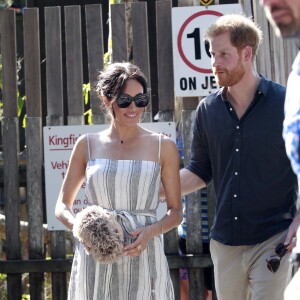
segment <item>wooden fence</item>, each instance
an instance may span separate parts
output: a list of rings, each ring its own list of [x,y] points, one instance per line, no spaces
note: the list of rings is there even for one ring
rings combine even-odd
[[[0,26],[3,84],[3,116],[1,121],[3,148],[3,159],[1,159],[0,182],[4,189],[5,213],[6,222],[5,235],[6,258],[0,261],[0,273],[7,273],[7,291],[8,299],[22,299],[22,274],[29,273],[30,299],[44,299],[45,273],[51,273],[51,286],[53,299],[66,299],[67,287],[67,274],[71,267],[71,259],[66,259],[66,233],[62,231],[55,231],[48,233],[50,259],[46,259],[45,240],[45,232],[43,225],[45,207],[42,132],[42,126],[69,125],[85,125],[84,113],[85,109],[82,92],[84,67],[82,59],[82,37],[81,8],[85,10],[89,82],[95,82],[98,70],[102,69],[104,52],[102,10],[100,5],[72,6],[64,7],[64,25],[61,20],[61,7],[47,7],[44,12],[45,18],[44,28],[39,28],[39,11],[35,8],[26,9],[23,16],[25,85],[26,103],[26,156],[20,156],[19,143],[19,122],[17,102],[17,91],[16,16],[14,11],[0,11]],[[125,3],[111,6],[112,60],[117,61],[128,60],[131,52],[133,62],[140,66],[150,80],[150,84],[156,83],[159,114],[159,121],[174,121],[175,101],[173,79],[171,12],[172,1],[156,1],[155,28],[148,28],[147,2],[135,2],[131,4],[132,51],[129,51],[126,12]],[[190,284],[190,299],[203,299],[203,268],[213,265],[209,255],[202,254],[202,248],[200,218],[201,205],[198,193],[188,196],[187,204],[188,250],[195,255],[184,257],[178,256],[177,232],[174,230],[164,235],[165,247],[177,300],[179,299],[179,268],[184,266],[189,268]],[[263,29],[266,41],[260,51],[257,60],[257,70],[268,77],[285,84],[291,63],[296,51],[293,42],[287,42],[275,38],[257,1],[245,0],[241,2],[247,15],[253,15]],[[25,186],[27,192],[28,258],[24,259],[21,252],[22,246],[20,238],[20,207],[19,186]],[[183,110],[181,114],[185,162],[189,160],[192,121],[194,117],[194,108],[188,109],[187,102],[183,101]],[[106,121],[99,107],[99,102],[95,95],[91,92],[90,103],[93,124],[100,124]],[[150,30],[155,30],[156,42],[156,63],[150,63],[150,55],[149,34]],[[41,72],[41,59],[40,54],[41,42],[45,48],[46,79],[45,83]],[[214,191],[208,189],[210,220],[213,214]],[[40,40],[40,29],[45,32],[45,40]],[[46,87],[46,100],[43,96],[42,86]],[[151,72],[152,67],[156,68],[157,78]],[[145,121],[152,120],[151,112]]]

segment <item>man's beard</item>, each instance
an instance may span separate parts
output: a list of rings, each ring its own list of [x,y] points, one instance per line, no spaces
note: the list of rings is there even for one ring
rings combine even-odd
[[[279,7],[275,6],[272,8],[272,12],[268,9],[266,12],[267,17],[273,26],[275,30],[276,35],[280,37],[281,36],[285,38],[288,38],[299,37],[300,25],[300,24],[297,24],[297,21],[294,16],[292,11],[288,8],[284,7],[283,8]],[[281,10],[284,9],[288,14],[291,18],[291,22],[289,23],[280,23],[282,22],[276,23],[272,16],[272,13],[278,10]]]
[[[245,73],[245,71],[244,67],[241,62],[241,60],[239,60],[238,65],[232,70],[213,68],[213,70],[214,74],[219,71],[225,72],[224,73],[217,75],[215,75],[216,80],[219,85],[220,86],[227,87],[232,86],[240,82],[243,77]]]
[[[280,24],[282,23],[276,24],[276,25],[280,32],[280,35],[285,38],[289,38],[298,37],[299,35],[298,28],[297,30],[297,25],[295,21],[292,22],[288,24]],[[277,31],[276,34],[278,35]]]

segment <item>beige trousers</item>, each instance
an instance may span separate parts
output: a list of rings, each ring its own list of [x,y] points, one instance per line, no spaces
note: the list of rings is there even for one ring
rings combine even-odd
[[[286,254],[282,259],[278,271],[274,274],[268,270],[266,261],[271,255],[275,255],[274,251],[277,244],[285,241],[287,230],[274,236],[262,243],[250,246],[230,246],[224,245],[212,239],[210,245],[211,254],[214,266],[215,284],[218,300],[283,300],[284,289],[291,278],[291,266],[288,260],[290,254]]]

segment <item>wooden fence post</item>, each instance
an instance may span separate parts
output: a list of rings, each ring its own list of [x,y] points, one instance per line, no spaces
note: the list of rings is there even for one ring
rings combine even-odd
[[[6,256],[8,260],[21,260],[21,246],[19,234],[20,230],[19,178],[19,125],[17,101],[17,66],[16,43],[16,17],[14,11],[6,10],[1,12],[1,42],[3,77],[3,117],[2,121],[3,129],[3,147],[4,169],[4,199],[5,203],[6,231]],[[7,285],[8,299],[15,300],[21,299],[22,293],[21,274],[7,274]]]
[[[68,112],[68,125],[84,125],[84,113],[83,90],[82,92],[83,84],[83,77],[82,54],[82,43],[81,20],[81,15],[80,6],[65,6],[64,11],[65,23],[66,59],[67,88]]]
[[[159,110],[159,121],[174,121],[174,110],[175,104],[174,100],[173,75],[172,49],[171,22],[171,1],[156,1],[156,22],[157,44],[157,52],[158,88]],[[177,230],[176,228],[164,234],[164,246],[166,255],[178,255],[178,237]],[[175,296],[176,300],[180,299],[179,269],[171,269],[170,273],[174,288]],[[166,31],[171,34],[166,35]]]
[[[46,72],[47,110],[47,125],[54,126],[63,125],[64,121],[63,118],[64,112],[63,89],[63,78],[62,55],[62,43],[61,24],[61,20],[60,7],[45,7],[45,36],[46,68]]]
[[[46,57],[46,67],[47,89],[47,126],[63,125],[63,87],[62,64],[62,51],[61,28],[61,20],[60,7],[47,7],[45,10],[45,35]],[[51,231],[51,259],[66,259],[65,236],[65,231]],[[62,272],[52,272],[52,295],[53,299],[64,300],[67,298],[67,290],[66,273]]]
[[[138,65],[145,75],[148,81],[149,88],[151,84],[150,71],[150,63],[149,44],[148,27],[147,4],[146,2],[134,2],[131,4],[132,12],[132,38],[133,46],[132,44],[133,52],[133,59],[135,64]],[[152,100],[148,105],[147,110],[143,114],[143,122],[152,122]],[[151,96],[151,90],[150,93]]]
[[[43,164],[42,127],[41,92],[40,50],[39,35],[39,27],[38,8],[25,9],[24,18],[24,52],[25,74],[26,114],[27,112],[26,125],[26,162],[27,186],[28,230],[29,254],[29,259],[44,259],[44,253],[43,206],[43,172],[42,168]],[[30,289],[30,298],[39,300],[44,298],[44,273],[30,273],[29,277]]]
[[[111,5],[111,21],[112,43],[112,61],[117,61],[121,62],[124,61],[128,61],[128,54],[127,56],[128,51],[127,30],[126,14],[125,11],[126,5],[124,4],[113,4],[115,5]]]
[[[103,69],[104,45],[103,35],[102,16],[102,6],[97,4],[93,5],[86,5],[86,23],[87,43],[88,61],[88,65],[90,88],[90,105],[92,112],[92,124],[104,124],[106,121],[105,115],[100,108],[100,100],[97,96],[94,90],[94,86],[97,80],[98,75],[99,71]]]
[[[167,111],[174,113],[175,104],[174,89],[173,63],[172,40],[171,7],[171,1],[156,1],[156,14],[157,46],[157,69],[158,87],[159,107],[159,111],[163,113]],[[164,121],[174,121],[173,115],[169,120]],[[166,32],[168,33],[166,36]]]
[[[195,192],[186,196],[186,222],[187,234],[186,232],[187,240],[187,252],[195,254],[203,254],[202,234],[201,223],[201,210],[200,191]],[[195,110],[183,110],[182,113],[181,126],[181,130],[183,138],[184,150],[184,162],[186,166],[189,162],[191,157],[190,147],[193,133],[193,125],[195,117]],[[188,272],[189,276],[189,292],[190,298],[197,295],[197,299],[204,299],[204,280],[203,269],[199,268],[190,268]]]

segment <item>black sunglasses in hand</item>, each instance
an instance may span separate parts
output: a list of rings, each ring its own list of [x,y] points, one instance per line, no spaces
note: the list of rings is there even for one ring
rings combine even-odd
[[[139,94],[134,97],[132,97],[126,94],[122,94],[115,100],[116,104],[121,108],[126,108],[130,106],[133,100],[136,106],[137,107],[141,107],[139,108],[145,107],[147,106],[149,102],[149,98],[147,93],[142,93],[140,94]]]
[[[269,260],[265,260],[267,261],[267,267],[272,273],[276,273],[278,271],[282,257],[287,253],[287,249],[286,249],[289,244],[287,245],[282,244],[284,243],[280,243],[276,246],[275,251],[276,254],[271,256]]]

